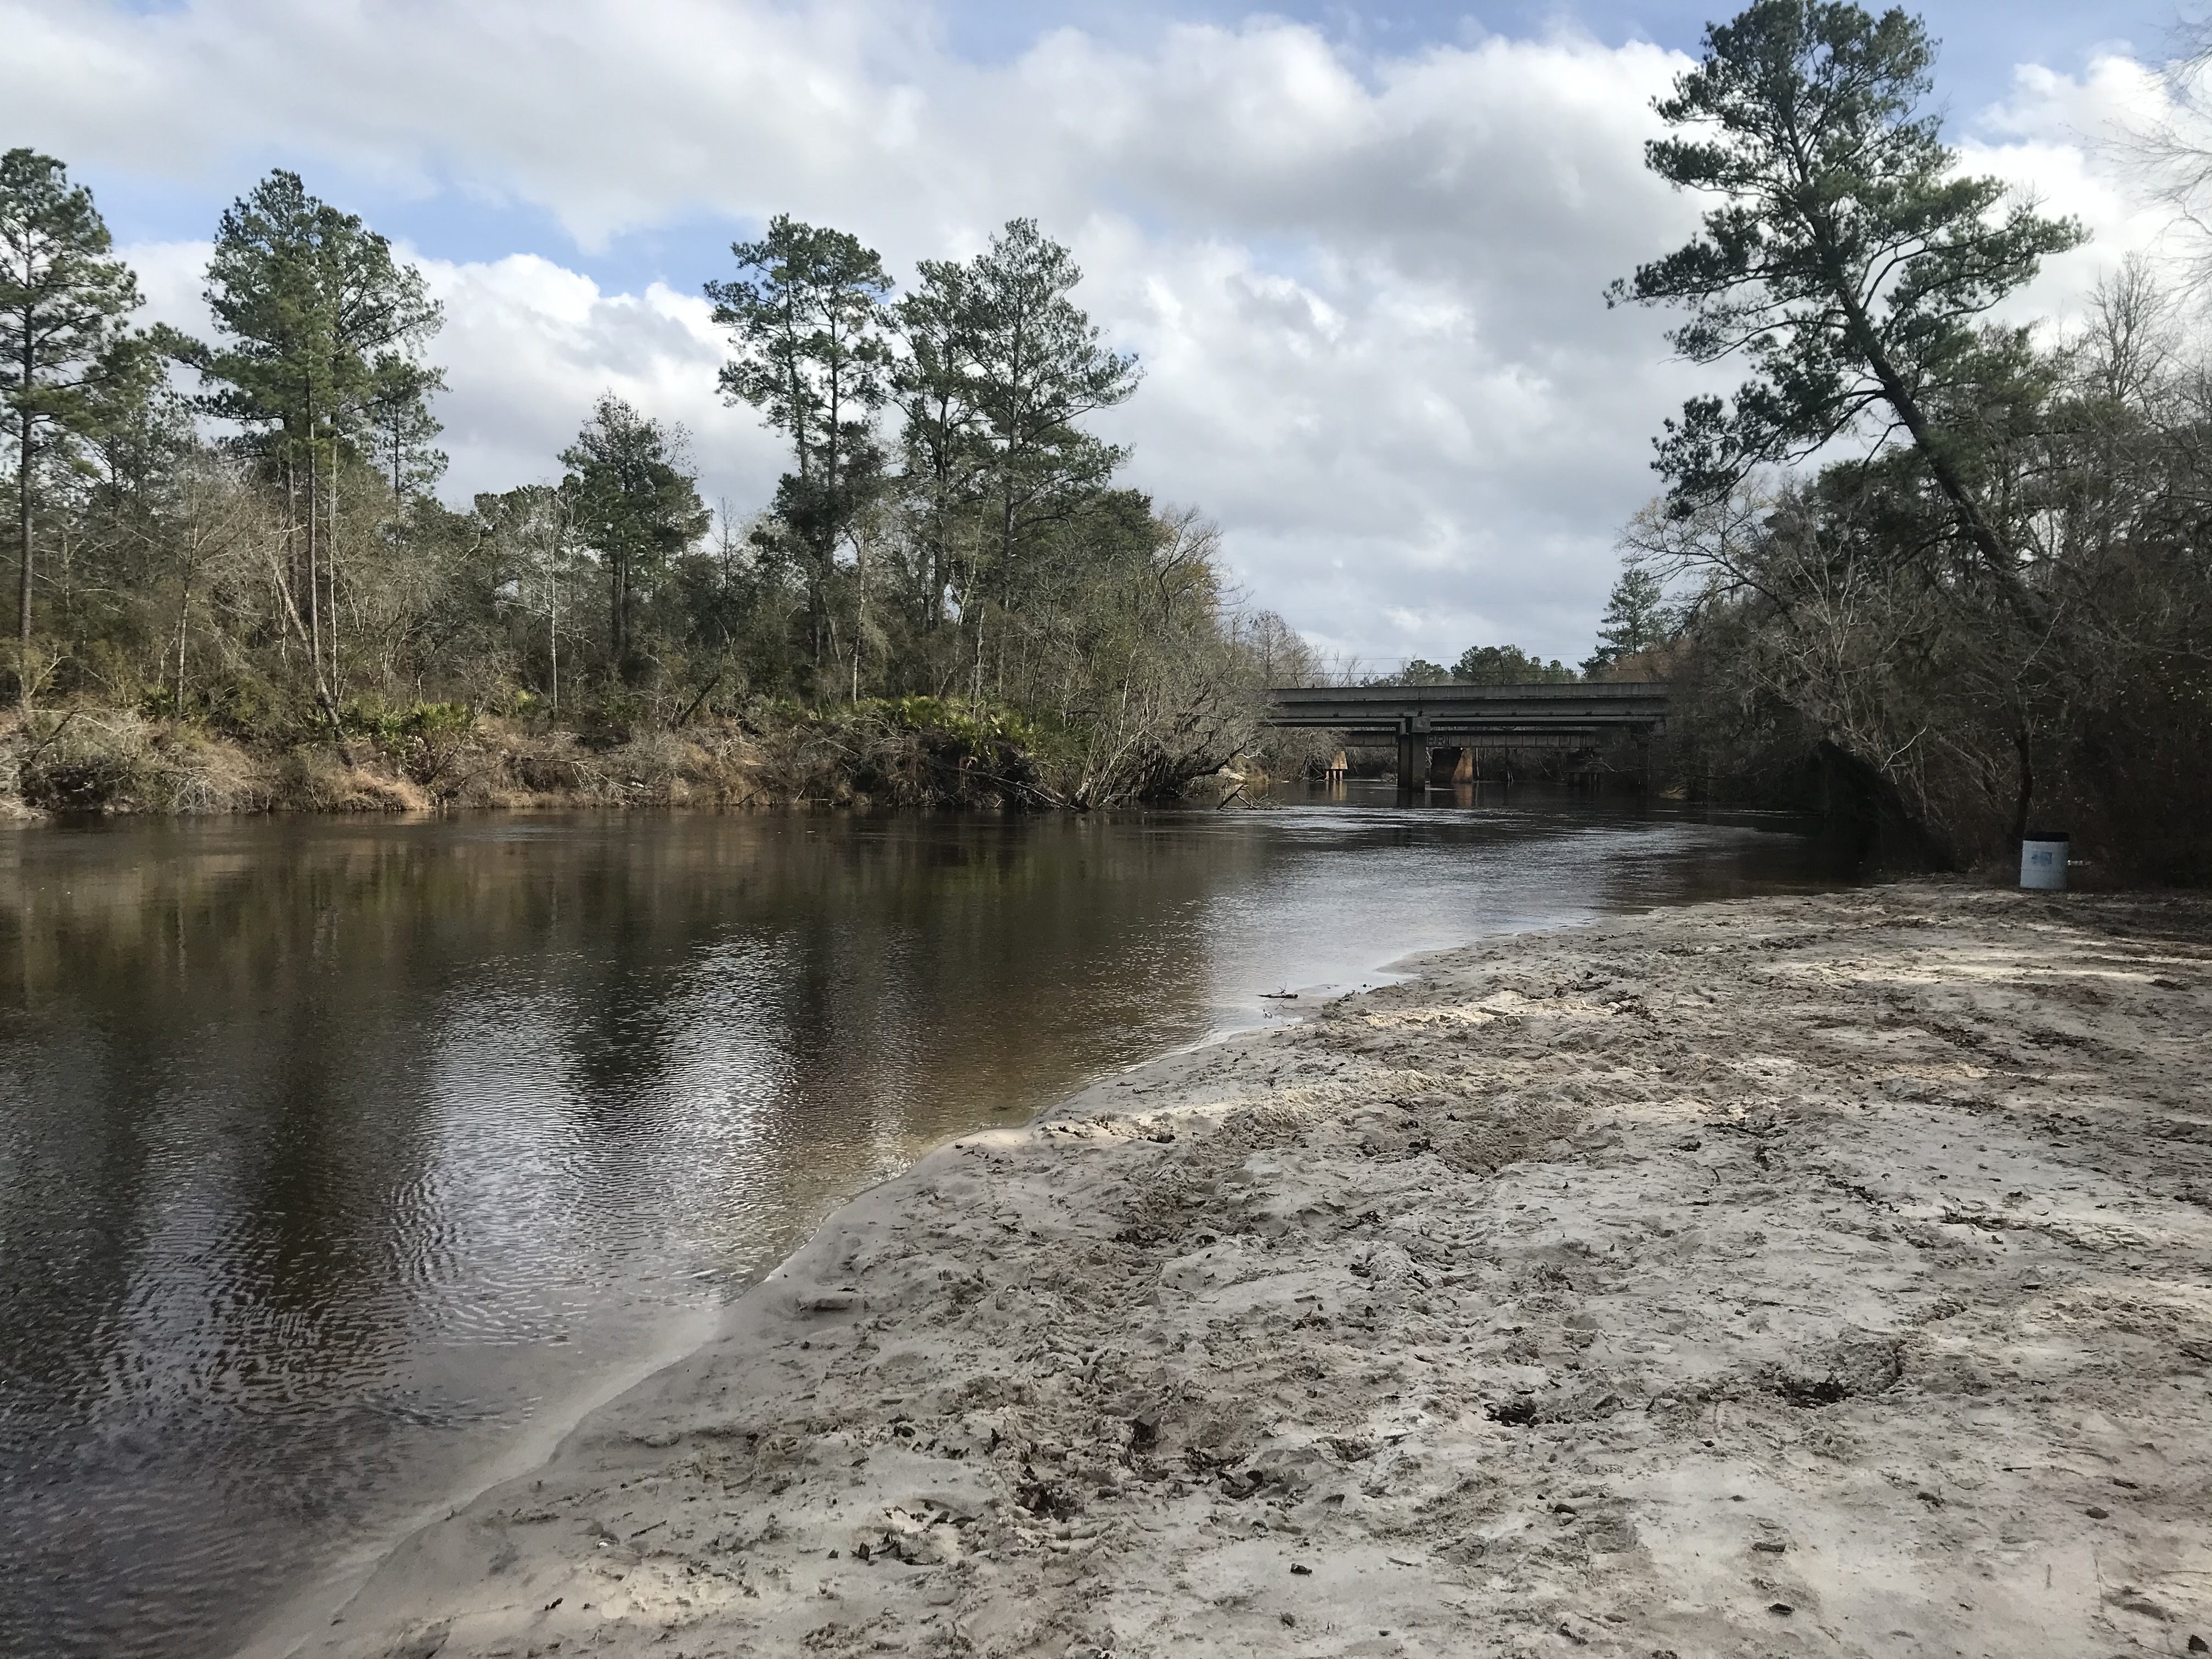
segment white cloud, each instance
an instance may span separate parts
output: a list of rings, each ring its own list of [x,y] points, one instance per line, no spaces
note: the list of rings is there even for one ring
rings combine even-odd
[[[689,432],[708,500],[727,499],[737,514],[750,511],[771,490],[781,461],[776,441],[750,413],[721,404],[714,382],[723,345],[705,300],[654,284],[641,295],[603,294],[592,280],[534,254],[516,254],[489,263],[461,264],[415,257],[447,319],[433,355],[446,369],[450,389],[436,406],[447,429],[439,441],[453,461],[446,495],[453,498],[558,477],[557,453],[572,441],[600,394],[610,392]],[[210,245],[190,242],[137,245],[121,251],[140,276],[150,319],[166,321],[205,339],[212,326],[200,293]]]
[[[420,263],[450,319],[438,343],[451,390],[439,405],[457,494],[556,477],[557,451],[572,441],[598,395],[610,391],[655,416],[688,428],[709,499],[727,498],[738,514],[750,511],[771,491],[781,458],[775,441],[749,412],[721,404],[714,382],[723,345],[705,301],[654,283],[641,295],[602,294],[591,280],[534,255],[515,255],[489,264]]]
[[[2170,216],[2155,200],[2134,138],[2167,118],[2171,106],[2160,76],[2133,59],[2102,53],[2078,76],[2062,76],[2039,65],[2021,66],[2008,99],[1980,114],[1974,135],[1960,147],[1965,167],[2003,179],[2051,214],[2074,216],[2091,233],[2087,245],[2047,262],[2039,279],[2013,297],[2007,313],[2016,319],[2049,319],[2063,327],[2075,319],[2099,276],[2131,252],[2157,258],[2170,253]]]
[[[394,0],[308,8],[282,0],[203,0],[153,14],[73,0],[0,0],[0,103],[23,138],[80,162],[224,194],[270,161],[337,171],[452,205],[497,201],[542,209],[588,250],[626,232],[703,214],[747,225],[780,210],[856,229],[902,270],[919,256],[971,252],[1009,215],[1035,214],[1085,263],[1085,300],[1115,340],[1143,354],[1146,385],[1107,425],[1135,447],[1134,482],[1218,516],[1246,587],[1319,641],[1375,656],[1448,656],[1478,639],[1579,655],[1610,580],[1615,529],[1651,489],[1649,437],[1696,379],[1666,358],[1659,316],[1603,308],[1602,284],[1680,240],[1695,210],[1643,172],[1650,102],[1683,62],[1646,45],[1609,49],[1569,33],[1375,58],[1282,21],[1166,29],[1138,51],[1063,29],[1006,65],[978,68],[945,52],[926,14],[903,5],[502,0],[459,9]],[[441,346],[454,495],[544,476],[597,392],[608,387],[693,429],[708,490],[746,507],[764,499],[778,465],[774,441],[714,395],[720,342],[693,294],[605,294],[549,246],[484,263],[424,262],[450,318]],[[2062,308],[2151,224],[2092,130],[2155,93],[2137,65],[2106,56],[2075,79],[2026,70],[2008,101],[1977,121],[1969,161],[2023,181],[2100,229],[2100,247],[2057,264],[2034,299]],[[169,273],[149,285],[189,296],[174,245],[138,252]]]

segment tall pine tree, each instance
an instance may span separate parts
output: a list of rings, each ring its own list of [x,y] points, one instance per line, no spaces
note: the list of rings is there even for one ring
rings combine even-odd
[[[324,665],[336,657],[335,616],[325,599],[335,580],[325,509],[340,459],[373,459],[379,429],[422,431],[431,424],[422,401],[440,380],[415,360],[442,319],[419,271],[396,258],[386,239],[307,192],[298,174],[277,169],[223,214],[207,273],[205,298],[223,337],[193,357],[207,384],[202,408],[242,428],[238,443],[284,491],[294,526],[295,557],[286,605],[307,647],[326,708],[331,702]]]
[[[15,448],[19,550],[16,630],[18,696],[27,702],[33,688],[31,666],[38,492],[42,468],[82,439],[94,434],[118,406],[149,381],[155,339],[131,331],[126,321],[142,302],[134,274],[111,256],[112,239],[88,189],[70,184],[64,165],[53,158],[19,147],[0,155],[0,396]]]
[[[968,269],[960,334],[975,408],[986,449],[994,586],[1004,596],[1019,586],[1023,551],[1036,528],[1063,518],[1106,485],[1127,453],[1081,428],[1082,417],[1126,401],[1141,377],[1135,358],[1103,345],[1097,328],[1070,296],[1083,276],[1067,249],[1042,234],[1035,221],[1019,217],[1009,222]]]
[[[775,515],[799,555],[808,593],[812,653],[819,667],[828,628],[826,594],[838,552],[880,482],[884,459],[874,422],[890,393],[891,358],[884,301],[892,285],[878,254],[846,232],[809,225],[779,214],[759,241],[732,244],[738,277],[705,284],[716,322],[729,329],[737,356],[720,370],[719,383],[727,401],[750,404],[791,441],[793,465],[776,489]]]

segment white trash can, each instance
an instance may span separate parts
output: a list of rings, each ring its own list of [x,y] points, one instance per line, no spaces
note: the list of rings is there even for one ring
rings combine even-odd
[[[2030,830],[2021,842],[2020,884],[2023,890],[2065,890],[2067,884],[2067,869],[2070,844],[2069,833],[2057,830]]]

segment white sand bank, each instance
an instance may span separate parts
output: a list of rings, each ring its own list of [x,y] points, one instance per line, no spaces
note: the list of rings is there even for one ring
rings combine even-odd
[[[321,1656],[738,1655],[2093,1655],[2200,1652],[2212,1629],[2212,908],[2204,899],[2040,898],[1926,884],[1826,897],[1721,903],[1433,957],[1423,979],[1340,1002],[1310,1024],[1238,1039],[1121,1079],[1027,1130],[968,1138],[846,1209],[739,1307],[726,1335],[586,1420],[549,1464],[412,1538],[302,1653]]]

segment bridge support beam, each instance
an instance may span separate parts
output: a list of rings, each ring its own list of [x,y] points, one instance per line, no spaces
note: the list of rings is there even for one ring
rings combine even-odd
[[[1401,798],[1423,791],[1427,787],[1428,744],[1431,723],[1425,712],[1416,712],[1399,715],[1396,724],[1397,762],[1397,787]]]
[[[1424,738],[1402,730],[1397,737],[1396,774],[1397,786],[1401,793],[1409,793],[1425,787],[1426,747]]]

